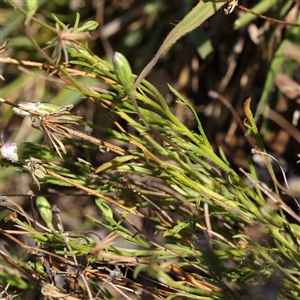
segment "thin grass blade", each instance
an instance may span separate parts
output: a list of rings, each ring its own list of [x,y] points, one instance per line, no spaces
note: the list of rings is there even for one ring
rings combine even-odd
[[[133,89],[136,89],[143,79],[147,76],[158,60],[176,41],[182,37],[202,24],[206,20],[214,14],[215,14],[217,10],[221,8],[227,1],[221,1],[219,2],[211,0],[213,1],[202,1],[197,4],[183,19],[168,35],[163,43],[154,57],[142,71],[135,82]]]

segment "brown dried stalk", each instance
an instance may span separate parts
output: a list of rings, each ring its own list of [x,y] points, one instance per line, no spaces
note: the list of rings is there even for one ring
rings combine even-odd
[[[102,194],[85,186],[78,183],[77,182],[65,177],[60,175],[49,169],[47,167],[45,164],[40,164],[36,163],[35,167],[38,169],[42,170],[47,173],[46,174],[51,176],[62,181],[74,186],[75,187],[84,191],[91,195],[93,195],[100,199],[102,199],[110,203],[115,206],[120,208],[131,213],[132,214],[137,216],[144,217],[140,212],[134,211],[109,197]]]
[[[54,148],[60,157],[62,157],[61,152],[66,153],[65,147],[61,141],[59,137],[60,136],[68,138],[72,138],[72,136],[78,137],[83,139],[102,148],[108,149],[120,155],[125,155],[126,151],[119,147],[92,137],[73,129],[65,126],[71,124],[76,124],[81,117],[73,114],[69,112],[73,105],[67,105],[66,107],[62,108],[44,116],[40,116],[40,125],[46,135],[47,143],[50,149]]]
[[[253,15],[259,18],[264,19],[271,22],[287,26],[295,26],[299,27],[300,25],[300,24],[294,23],[268,17],[264,15],[258,13],[238,3],[238,0],[227,0],[227,1],[231,7],[228,12],[229,13],[233,11],[231,10],[235,7],[237,7],[244,11]],[[226,11],[225,12],[226,14]]]

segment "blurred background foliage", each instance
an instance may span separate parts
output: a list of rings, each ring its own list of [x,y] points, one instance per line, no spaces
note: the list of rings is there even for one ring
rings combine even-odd
[[[299,27],[284,26],[251,16],[238,9],[229,15],[225,15],[222,9],[189,35],[182,38],[163,56],[147,78],[162,93],[176,117],[192,130],[197,130],[197,125],[191,112],[184,106],[177,103],[167,87],[167,83],[171,84],[192,104],[202,123],[209,140],[215,148],[221,147],[234,168],[248,168],[248,158],[251,147],[246,140],[236,119],[244,119],[243,104],[248,97],[252,98],[251,104],[267,150],[271,152],[284,161],[288,175],[299,175],[300,171],[296,164],[300,138],[299,112],[300,98],[299,86],[300,78],[300,53],[299,49],[300,33]],[[114,51],[121,52],[129,61],[134,74],[138,74],[154,55],[168,33],[198,1],[186,0],[146,0],[44,1],[40,0],[35,17],[55,27],[52,13],[66,24],[74,24],[76,12],[80,12],[81,24],[91,19],[99,22],[99,27],[91,33],[87,43],[91,50],[100,57],[111,61]],[[109,142],[107,131],[114,126],[111,121],[77,93],[68,89],[64,89],[64,85],[38,68],[20,66],[7,62],[1,64],[1,74],[5,79],[1,83],[1,97],[15,103],[23,101],[50,102],[61,107],[71,103],[75,105],[74,111],[79,111],[84,120],[102,128],[102,131],[95,131],[93,135]],[[0,22],[1,45],[9,39],[8,48],[1,56],[24,61],[44,62],[26,38],[24,24],[25,17],[13,8],[6,1],[1,1]],[[68,188],[56,192],[57,196],[51,200],[59,205],[67,228],[89,229],[90,225],[84,217],[93,211],[93,198],[86,196],[82,197],[66,196]],[[1,104],[1,115],[0,130],[5,141],[44,143],[43,133],[31,127],[31,120],[14,115],[10,107]],[[252,0],[239,0],[240,4],[271,17],[299,24],[299,1],[271,0],[266,1]],[[38,193],[30,175],[14,172],[12,168],[3,168],[1,172],[1,195],[15,195],[14,200],[27,210],[31,207],[23,195],[29,190]],[[41,47],[45,47],[56,37],[52,32],[32,22],[31,32]],[[100,91],[109,88],[97,79],[84,77],[77,80]],[[111,153],[100,153],[96,149],[93,155],[93,161],[99,165],[111,159]],[[8,224],[3,221],[7,213],[0,213],[2,228],[7,228]],[[52,191],[49,185],[42,189],[43,196]],[[89,132],[88,126],[82,124],[82,129]],[[49,56],[54,49],[50,48],[46,50]],[[26,299],[33,299],[29,291]],[[65,195],[61,202],[60,192]],[[19,1],[19,6],[24,6],[23,2]],[[131,128],[125,128],[130,132]]]
[[[170,83],[192,103],[196,111],[200,115],[208,136],[217,146],[221,145],[239,167],[246,162],[244,138],[230,112],[220,100],[210,98],[207,92],[211,90],[219,92],[239,115],[243,119],[242,105],[246,98],[251,97],[257,121],[261,121],[261,114],[267,113],[268,122],[262,133],[268,149],[287,157],[288,161],[294,161],[298,152],[297,130],[300,126],[294,121],[295,126],[290,126],[295,112],[299,107],[298,95],[287,94],[282,91],[279,78],[275,80],[278,73],[282,73],[295,82],[299,82],[299,29],[280,25],[257,18],[244,21],[245,13],[237,8],[231,15],[225,15],[222,9],[210,19],[190,34],[184,37],[165,54],[148,78],[166,97],[176,116],[191,128],[195,127],[195,121],[191,113],[180,105],[176,104],[165,83]],[[92,32],[88,43],[90,48],[99,56],[111,60],[114,50],[123,53],[130,63],[134,73],[138,74],[154,54],[168,33],[197,1],[185,0],[172,1],[172,5],[167,1],[133,1],[98,1],[39,1],[38,18],[54,25],[51,12],[67,24],[74,24],[76,11],[80,12],[82,23],[89,20],[96,20],[99,24],[98,29]],[[63,91],[63,86],[50,78],[32,76],[14,65],[6,64],[2,68],[6,81],[2,85],[2,97],[9,95],[14,102],[32,100],[50,102],[59,105],[65,105],[69,103],[79,103],[84,99],[76,99],[77,95],[69,91]],[[2,2],[1,33],[2,42],[9,39],[9,51],[3,55],[22,60],[42,61],[40,57],[32,49],[22,27],[24,16],[9,7],[8,3]],[[297,23],[299,2],[295,1],[244,1],[240,2],[246,7],[251,8],[260,3],[269,3],[265,9],[260,9],[265,15]],[[19,130],[20,118],[14,117],[8,107],[2,107],[2,126],[5,130],[6,139]],[[41,47],[53,38],[53,33],[34,23],[32,33]],[[18,135],[18,141],[29,139],[30,131],[25,130]],[[284,52],[280,47],[284,42],[291,43]],[[249,23],[238,28],[237,19]],[[86,108],[79,107],[81,112],[84,108],[91,118],[96,117]],[[88,85],[99,85],[96,80],[89,79]],[[266,112],[266,104],[275,110]],[[263,106],[256,110],[261,99]],[[277,119],[278,113],[283,118]]]

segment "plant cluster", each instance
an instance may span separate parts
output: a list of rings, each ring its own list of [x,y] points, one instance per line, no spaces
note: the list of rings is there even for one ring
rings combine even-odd
[[[111,128],[103,128],[86,119],[74,108],[76,101],[58,105],[46,102],[15,102],[8,96],[1,95],[1,107],[12,108],[6,113],[18,115],[45,134],[47,146],[33,140],[16,144],[13,140],[2,142],[0,161],[4,176],[8,177],[11,171],[30,174],[37,192],[27,194],[31,209],[26,210],[8,195],[1,195],[0,206],[5,212],[5,224],[12,224],[10,228],[0,228],[0,233],[5,243],[0,249],[0,283],[3,288],[2,299],[22,299],[22,291],[37,290],[44,299],[159,299],[300,299],[300,216],[281,198],[284,193],[299,207],[299,193],[292,191],[286,180],[279,182],[273,169],[279,162],[267,153],[253,114],[250,108],[251,99],[245,99],[243,110],[245,119],[239,122],[253,148],[252,152],[261,156],[272,180],[272,186],[268,186],[258,178],[253,161],[249,155],[248,170],[233,168],[222,149],[213,147],[193,106],[173,86],[167,85],[178,104],[187,108],[195,119],[197,130],[191,130],[174,115],[162,94],[145,77],[161,56],[181,37],[200,25],[224,5],[226,1],[201,1],[178,23],[167,37],[154,58],[139,76],[134,75],[126,58],[116,51],[111,62],[96,55],[82,40],[88,38],[88,32],[96,29],[98,24],[92,20],[81,25],[78,13],[73,27],[68,26],[53,14],[53,18],[57,25],[52,27],[34,17],[37,6],[28,6],[26,12],[13,1],[9,0],[10,4],[26,15],[25,31],[32,46],[46,62],[41,63],[22,60],[6,60],[22,67],[39,67],[54,80],[64,84],[67,91],[76,92],[78,101],[85,98],[92,109],[100,111],[111,124]],[[94,200],[93,210],[86,214],[86,228],[77,228],[68,223],[57,205],[51,205],[52,196],[44,193],[48,187],[55,187],[64,193],[71,192],[79,203],[84,195]],[[287,39],[280,45],[271,66],[259,107],[265,106],[281,58],[278,56],[294,43]],[[51,31],[57,35],[44,49],[36,42],[33,31],[35,23]],[[93,78],[103,83],[104,88],[98,89],[84,82],[86,78]],[[108,156],[103,163],[97,164],[92,157],[100,152]],[[229,1],[228,14],[241,5],[236,1]],[[110,136],[108,141],[95,136],[99,132]],[[243,17],[235,25],[241,26],[250,21]],[[299,29],[292,27],[288,33],[292,36],[299,33]],[[0,52],[4,53],[10,44],[3,44]],[[92,128],[93,135],[88,133],[83,128]],[[216,93],[211,92],[212,97],[219,97]],[[37,1],[26,1],[32,5]]]

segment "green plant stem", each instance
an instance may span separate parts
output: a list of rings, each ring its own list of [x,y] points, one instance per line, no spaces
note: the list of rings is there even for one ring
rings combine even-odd
[[[34,17],[31,17],[31,21],[32,20],[45,28],[46,28],[51,31],[57,34],[57,30],[54,28],[45,23]],[[11,0],[7,0],[10,4],[12,6],[17,10],[27,17],[28,15],[28,13],[13,1]]]

